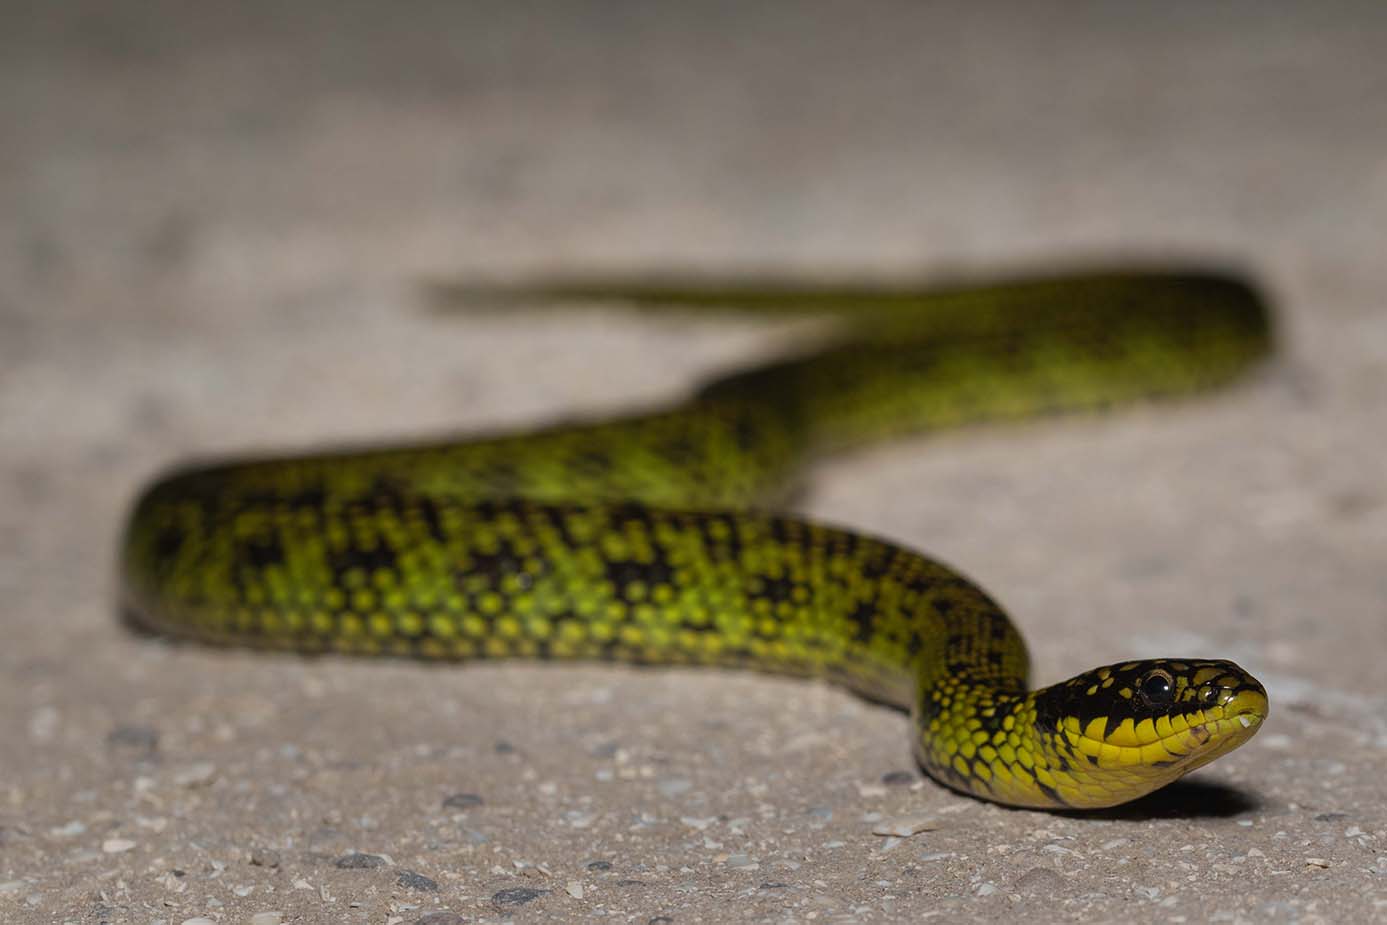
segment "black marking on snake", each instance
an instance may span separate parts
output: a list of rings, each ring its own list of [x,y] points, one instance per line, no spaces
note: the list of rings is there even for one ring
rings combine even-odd
[[[171,559],[179,552],[187,538],[185,531],[176,525],[168,525],[160,529],[156,534],[153,553],[160,559]]]
[[[446,544],[447,536],[443,527],[438,505],[432,497],[422,496],[415,500],[415,510],[424,524],[432,541],[439,544]]]
[[[283,564],[285,560],[285,550],[278,532],[250,537],[242,541],[237,551],[238,565],[258,570]]]
[[[508,541],[500,540],[496,552],[469,551],[467,563],[455,570],[455,577],[460,588],[467,578],[480,575],[490,578],[492,590],[498,588],[505,577],[522,573],[524,562],[516,553],[512,545]]]

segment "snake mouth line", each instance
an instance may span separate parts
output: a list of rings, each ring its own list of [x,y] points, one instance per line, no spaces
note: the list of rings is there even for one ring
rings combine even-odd
[[[1238,692],[1219,706],[1162,720],[1168,731],[1147,741],[1118,741],[1085,733],[1072,734],[1071,743],[1100,767],[1167,767],[1187,765],[1189,769],[1200,766],[1243,743],[1259,729],[1269,710],[1265,694],[1249,689]]]
[[[1193,724],[1184,732],[1164,737],[1157,743],[1170,754],[1173,764],[1188,763],[1191,768],[1200,766],[1242,744],[1260,728],[1267,711],[1265,697],[1259,698],[1259,703],[1246,702],[1240,694],[1238,700],[1230,701],[1222,716],[1210,717],[1201,723]]]

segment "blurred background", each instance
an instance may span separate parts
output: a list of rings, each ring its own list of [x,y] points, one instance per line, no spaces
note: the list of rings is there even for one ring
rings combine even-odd
[[[1267,263],[1310,260],[1354,264],[1355,244],[1381,231],[1383,78],[1381,5],[1060,3],[807,4],[419,3],[400,8],[350,3],[188,8],[185,4],[9,4],[3,41],[5,265],[7,315],[68,305],[64,294],[121,293],[138,274],[143,311],[177,313],[258,285],[279,293],[443,273],[674,266],[906,272],[985,268],[1097,255],[1185,256]]]
[[[1109,3],[5,3],[0,6],[0,704],[1,777],[0,828],[24,847],[0,859],[0,900],[35,918],[88,902],[82,882],[98,873],[133,884],[110,910],[166,895],[140,872],[153,863],[231,863],[255,845],[278,845],[309,879],[330,877],[302,857],[370,843],[421,868],[458,871],[439,901],[487,901],[520,860],[549,857],[554,894],[608,835],[557,822],[570,793],[599,818],[755,815],[759,806],[848,805],[814,841],[863,839],[858,781],[909,765],[901,719],[816,687],[756,679],[506,667],[439,674],[399,665],[297,661],[165,648],[124,634],[111,607],[111,559],[125,506],[143,479],[186,455],[516,426],[678,397],[712,374],[778,351],[785,333],[736,319],[634,318],[611,307],[554,314],[431,312],[429,283],[663,271],[950,279],[1124,262],[1231,267],[1249,273],[1277,303],[1281,352],[1267,371],[1232,391],[1181,405],[906,442],[817,466],[804,510],[911,544],[963,567],[1016,612],[1044,682],[1104,661],[1158,653],[1232,656],[1269,682],[1275,715],[1257,741],[1216,766],[1272,816],[1213,854],[1290,851],[1271,831],[1292,831],[1294,876],[1227,897],[1227,913],[1271,921],[1322,895],[1346,921],[1370,914],[1372,846],[1340,829],[1383,829],[1381,653],[1387,598],[1387,426],[1387,5],[1247,2]],[[901,877],[934,896],[977,896],[979,875],[1012,889],[1012,873],[986,846],[1025,840],[1029,816],[970,809],[949,850],[991,859],[909,876],[919,852],[889,856],[868,873],[807,848],[803,868],[774,867],[786,821],[767,815],[763,873],[798,890],[818,878],[883,915],[897,909],[866,884]],[[460,765],[490,803],[515,807],[484,849],[453,843],[412,816],[454,783]],[[154,812],[131,796],[130,779],[211,763],[214,785],[160,838],[130,820]],[[681,787],[591,794],[592,742],[605,735],[680,769]],[[671,822],[640,850],[714,896],[732,894],[722,866]],[[1131,874],[1050,854],[1066,882],[1047,898],[1090,916],[1116,915],[1129,893],[1074,880]],[[1211,913],[1203,883],[1144,897],[1197,921]],[[264,788],[305,768],[333,768],[302,805]],[[646,869],[656,892],[624,908],[651,916],[690,899]],[[830,736],[785,771],[780,745],[803,734],[807,716]],[[191,916],[210,894],[238,913],[257,902],[200,884],[175,907]],[[153,731],[159,762],[109,742],[129,728]],[[951,800],[930,788],[905,794],[900,807]],[[775,798],[742,786],[760,773],[779,781]],[[103,854],[102,839],[129,837],[138,848]],[[1331,865],[1305,885],[1305,853]],[[545,725],[561,702],[574,731]],[[479,742],[482,756],[429,752]],[[712,726],[679,721],[690,702]],[[248,781],[234,800],[214,781]],[[51,835],[76,819],[88,835]],[[488,750],[504,738],[526,756]]]

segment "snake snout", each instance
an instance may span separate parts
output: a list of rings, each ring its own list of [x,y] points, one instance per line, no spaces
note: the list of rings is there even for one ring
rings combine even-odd
[[[1269,701],[1265,691],[1259,683],[1255,688],[1247,687],[1222,691],[1219,703],[1222,705],[1224,717],[1238,721],[1244,728],[1251,728],[1259,724],[1267,717],[1269,710]]]

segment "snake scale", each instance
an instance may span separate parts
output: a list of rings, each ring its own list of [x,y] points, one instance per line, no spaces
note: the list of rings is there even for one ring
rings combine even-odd
[[[520,291],[526,298],[619,300],[656,308],[708,306],[824,314],[831,332],[810,350],[713,381],[681,403],[652,411],[497,436],[184,466],[147,486],[134,506],[121,548],[122,605],[133,623],[155,632],[213,643],[299,651],[399,655],[454,660],[517,657],[736,667],[826,679],[911,712],[914,755],[933,779],[964,793],[1010,805],[1049,808],[1105,808],[1144,795],[1240,745],[1258,730],[1269,708],[1264,687],[1232,662],[1192,658],[1126,661],[1032,691],[1024,641],[1007,616],[985,592],[954,569],[898,545],[776,512],[804,461],[817,454],[913,432],[1190,393],[1233,380],[1270,352],[1268,309],[1251,288],[1230,276],[1116,271],[936,290],[772,286],[552,286]]]

